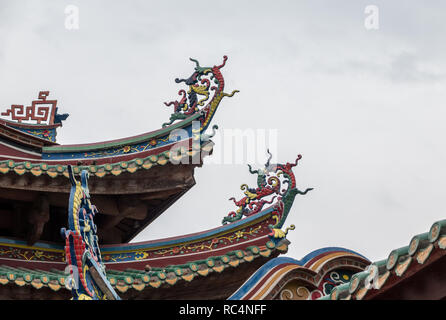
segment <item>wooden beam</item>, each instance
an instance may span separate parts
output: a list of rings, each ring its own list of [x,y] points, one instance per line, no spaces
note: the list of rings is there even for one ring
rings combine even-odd
[[[115,216],[108,218],[103,224],[102,223],[100,227],[106,230],[114,227],[118,225],[122,219],[126,218],[130,218],[140,220],[144,220],[147,216],[148,207],[144,202],[140,200],[138,196],[122,196],[117,199],[117,203],[119,214]]]
[[[155,200],[162,200],[166,199],[172,195],[179,193],[183,191],[188,188],[185,185],[184,188],[176,188],[171,190],[159,191],[154,192],[146,194],[141,196],[140,199],[144,201]]]

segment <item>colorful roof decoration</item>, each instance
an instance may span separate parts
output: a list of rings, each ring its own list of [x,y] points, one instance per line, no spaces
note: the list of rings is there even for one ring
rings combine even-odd
[[[116,265],[112,263],[105,263],[107,272],[107,278],[112,287],[122,294],[131,288],[140,291],[146,288],[158,288],[163,285],[173,286],[178,283],[189,282],[197,278],[205,277],[214,273],[219,274],[226,270],[232,269],[258,258],[267,258],[287,251],[288,245],[285,241],[277,246],[272,242],[268,242],[261,246],[254,245],[246,247],[243,251],[239,249],[225,252],[221,255],[212,255],[205,259],[189,261],[178,265],[170,265],[163,267],[148,267],[150,260],[140,259],[144,264],[128,263],[124,270],[115,269]],[[62,259],[56,264],[50,264],[50,269],[43,270],[47,265],[43,257],[50,257],[44,253],[43,248],[39,248],[27,252],[32,252],[29,257],[33,263],[28,263],[24,259],[21,263],[13,265],[30,265],[30,267],[14,267],[6,265],[0,265],[0,284],[30,285],[37,289],[48,287],[55,291],[61,288],[70,289],[67,285],[67,274],[61,267],[66,265],[63,261],[63,249],[52,253]],[[113,256],[103,254],[103,258],[119,261],[126,254],[120,253]],[[128,256],[134,255],[136,259],[130,261],[137,262],[139,258],[144,257],[144,252],[127,252]],[[9,251],[15,246],[10,246]],[[235,240],[236,236],[231,240]]]
[[[62,228],[61,233],[66,242],[65,251],[65,257],[70,273],[65,283],[66,287],[72,290],[73,300],[103,300],[107,299],[112,300],[120,299],[110,284],[106,277],[105,267],[102,260],[98,243],[97,231],[97,227],[94,221],[94,217],[98,212],[97,208],[90,202],[90,195],[88,187],[88,171],[82,171],[81,176],[81,182],[77,181],[72,170],[71,166],[68,167],[71,184],[71,189],[69,202],[68,219],[69,229]]]
[[[370,263],[367,259],[361,255],[353,251],[342,248],[332,247],[317,250],[310,253],[300,260],[286,257],[275,258],[266,263],[253,274],[234,294],[229,297],[229,300],[269,300],[273,299],[288,300],[314,300],[331,291],[334,286],[340,283],[346,283],[350,278],[354,271],[362,270]]]
[[[55,130],[68,115],[57,115],[56,100],[46,100],[49,91],[41,91],[38,100],[24,110],[22,106],[13,106],[1,115],[10,116],[12,121],[2,120],[4,132],[0,129],[0,133],[12,140],[5,151],[0,148],[0,172],[4,174],[11,172],[18,174],[31,173],[35,176],[45,174],[53,178],[63,175],[68,178],[68,165],[73,165],[73,171],[77,174],[84,170],[97,177],[103,177],[108,174],[119,175],[124,172],[133,173],[140,169],[148,169],[156,165],[163,165],[170,162],[185,163],[186,159],[190,162],[199,164],[203,155],[209,154],[213,148],[209,139],[215,134],[216,125],[212,134],[205,133],[222,99],[226,96],[232,97],[239,90],[235,90],[230,94],[224,93],[224,79],[220,70],[226,63],[228,57],[224,56],[222,65],[212,67],[201,67],[196,59],[190,59],[197,64],[190,78],[174,80],[178,83],[184,82],[189,88],[187,95],[185,90],[179,90],[182,100],[166,103],[167,106],[174,105],[174,111],[168,123],[158,130],[127,138],[95,143],[72,145],[51,145],[40,143],[40,140],[55,142]],[[37,121],[37,125],[23,124],[24,121]],[[30,135],[38,140],[30,140]],[[42,122],[48,122],[42,127]],[[29,144],[34,148],[29,150]],[[21,145],[27,142],[27,146]],[[174,124],[178,120],[182,120]]]
[[[269,164],[272,156],[268,149],[269,158],[263,169],[252,171],[251,165],[248,165],[250,173],[257,173],[257,188],[250,188],[245,184],[241,185],[241,190],[244,190],[245,197],[237,201],[233,198],[230,198],[238,208],[235,212],[230,212],[227,216],[223,218],[222,224],[239,220],[245,216],[249,217],[261,211],[265,204],[270,204],[274,203],[274,213],[275,223],[270,226],[271,230],[271,236],[277,239],[284,238],[289,230],[294,230],[295,226],[293,225],[283,231],[281,229],[291,207],[295,197],[298,194],[304,195],[309,191],[313,190],[313,188],[308,188],[303,192],[296,187],[296,181],[292,170],[298,163],[302,156],[299,154],[294,163],[278,164]]]
[[[56,131],[57,127],[62,126],[62,121],[66,119],[69,115],[67,114],[58,114],[57,100],[46,100],[50,92],[48,91],[39,91],[38,100],[32,101],[31,106],[24,107],[23,105],[13,105],[0,115],[9,118],[2,121],[2,124],[36,137],[52,142],[56,142]]]
[[[63,270],[54,269],[50,271],[44,271],[36,269],[19,267],[21,268],[12,267],[3,265],[0,268],[0,284],[5,285],[9,284],[13,284],[21,287],[27,285],[31,286],[36,289],[39,289],[47,287],[54,291],[59,291],[61,288],[66,290],[65,283],[67,275]]]
[[[444,271],[446,259],[446,220],[441,220],[433,224],[428,232],[417,235],[412,238],[408,246],[402,247],[391,251],[387,259],[375,262],[369,265],[366,270],[354,274],[349,282],[335,287],[330,293],[319,298],[323,300],[359,300],[382,299],[440,299],[446,297],[446,292],[444,289],[438,297],[433,289],[429,287],[430,294],[419,288],[426,279],[421,277],[428,273],[428,276],[430,284],[436,277],[439,285],[445,287]],[[417,289],[410,281],[411,277],[415,277],[420,276],[416,281],[419,284]],[[439,278],[431,271],[444,276]],[[427,285],[433,287],[433,285]]]
[[[218,66],[208,67],[201,67],[196,59],[189,58],[196,64],[195,71],[188,79],[175,79],[176,84],[183,82],[190,87],[186,95],[186,90],[180,90],[178,93],[182,98],[178,101],[165,102],[165,106],[174,106],[174,112],[171,116],[169,122],[163,124],[163,127],[170,125],[175,121],[185,119],[194,114],[200,113],[202,117],[200,132],[204,131],[208,126],[213,117],[218,106],[224,96],[232,97],[239,90],[235,90],[230,94],[224,93],[224,79],[221,73],[220,69],[224,67],[228,58],[224,55],[222,64]],[[199,100],[200,96],[204,97]],[[211,90],[213,94],[211,96]],[[208,100],[209,102],[205,105]]]
[[[184,149],[181,155],[172,154],[170,150],[162,148],[155,150],[160,153],[153,152],[147,153],[145,158],[124,157],[115,159],[118,162],[112,163],[96,164],[96,161],[89,165],[72,165],[74,173],[78,174],[83,170],[87,170],[92,175],[101,178],[107,175],[112,175],[117,176],[125,172],[134,173],[138,170],[144,169],[147,170],[155,166],[159,165],[163,166],[174,161],[183,161],[212,153],[213,142],[203,143],[199,148],[193,148],[190,150]],[[68,168],[69,163],[65,165],[57,162],[39,163],[34,163],[30,161],[15,162],[14,160],[5,160],[0,162],[0,172],[4,174],[11,172],[21,175],[26,173],[30,173],[35,176],[47,175],[52,178],[60,176],[69,177]],[[123,146],[122,151],[127,150]]]
[[[300,155],[294,163],[278,164],[272,169],[263,171],[270,186],[273,180],[268,178],[279,176],[287,181],[287,189],[281,190],[268,207],[257,212],[210,230],[176,237],[139,243],[101,246],[100,257],[94,234],[87,235],[95,229],[92,219],[96,211],[89,199],[87,180],[88,172],[82,171],[82,182],[76,182],[72,173],[72,187],[69,210],[70,214],[69,231],[63,232],[68,236],[65,250],[60,246],[52,244],[38,244],[28,247],[25,242],[11,239],[0,239],[0,265],[9,272],[0,277],[4,283],[17,281],[24,284],[34,284],[23,279],[24,274],[20,270],[36,269],[41,270],[39,276],[51,277],[66,267],[66,260],[81,272],[85,281],[81,281],[85,292],[75,291],[74,298],[101,297],[99,290],[88,284],[92,281],[88,271],[95,262],[100,270],[106,270],[106,276],[111,287],[124,294],[130,287],[140,292],[145,288],[157,288],[165,284],[170,286],[183,281],[187,282],[214,274],[219,274],[237,267],[243,269],[251,263],[255,269],[258,265],[257,260],[263,263],[281,253],[287,252],[289,242],[286,238],[287,231],[281,230],[295,197],[298,193],[292,168],[297,165]],[[227,284],[227,297],[246,279],[245,273],[240,273],[236,281]],[[72,281],[66,279],[62,281],[70,287]],[[225,291],[220,286],[218,295]],[[105,269],[100,268],[103,262]],[[59,286],[63,283],[58,280]]]
[[[0,177],[4,193],[3,198],[21,202],[21,208],[12,207],[7,210],[5,221],[6,235],[26,238],[31,245],[39,239],[58,242],[58,232],[53,232],[61,228],[50,222],[50,213],[58,219],[66,205],[65,198],[70,189],[66,182],[69,177],[69,165],[77,177],[84,170],[88,172],[91,182],[90,191],[96,198],[95,203],[101,207],[100,221],[104,224],[99,234],[101,243],[120,243],[129,241],[195,185],[194,169],[202,166],[204,157],[211,154],[214,145],[211,139],[218,127],[210,124],[223,98],[234,95],[237,89],[230,94],[224,93],[224,79],[221,71],[227,60],[225,55],[222,64],[212,67],[201,67],[197,60],[192,59],[196,66],[190,78],[176,82],[187,87],[179,93],[187,98],[166,105],[178,105],[169,124],[157,130],[129,137],[94,143],[67,145],[60,145],[53,141],[56,129],[68,115],[58,115],[57,110],[57,100],[50,100],[48,91],[40,91],[39,98],[26,108],[12,107],[2,114],[9,120],[0,120]],[[48,137],[40,137],[36,130],[55,130]],[[18,232],[11,221],[19,216],[23,217]],[[21,215],[19,211],[32,212],[32,216]]]

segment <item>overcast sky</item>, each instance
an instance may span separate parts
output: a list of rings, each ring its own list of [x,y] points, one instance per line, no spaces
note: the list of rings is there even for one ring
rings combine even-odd
[[[225,53],[230,58],[223,70],[227,93],[237,88],[241,93],[223,100],[213,122],[222,129],[278,130],[277,158],[279,162],[292,161],[299,152],[304,156],[295,171],[299,188],[314,187],[313,192],[297,197],[285,226],[293,223],[297,227],[287,235],[291,243],[288,256],[300,258],[313,250],[328,246],[340,246],[354,250],[373,260],[385,258],[392,249],[407,245],[413,235],[428,231],[433,222],[446,218],[445,118],[446,117],[445,1],[217,1],[119,1],[10,1],[0,0],[0,107],[3,111],[12,104],[27,104],[37,97],[39,90],[51,90],[50,98],[57,98],[60,112],[71,114],[58,133],[58,142],[62,144],[93,142],[124,137],[158,129],[169,118],[171,110],[162,104],[177,98],[177,93],[182,87],[174,83],[174,78],[190,76],[194,66],[188,59],[197,58],[203,67],[220,64]],[[200,231],[220,225],[223,216],[235,209],[229,197],[242,198],[240,186],[243,182],[255,187],[256,178],[248,172],[246,164],[207,164],[195,171],[196,185],[135,239],[140,241]],[[79,7],[79,30],[66,30],[64,10],[68,4]],[[364,25],[366,5],[376,5],[379,9],[379,29],[367,30]],[[213,157],[221,157],[224,144],[217,135]],[[253,165],[257,167],[266,160],[266,156]]]

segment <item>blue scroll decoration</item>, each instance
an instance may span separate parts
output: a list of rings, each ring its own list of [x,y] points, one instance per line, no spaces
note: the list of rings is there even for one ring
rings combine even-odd
[[[74,175],[71,165],[69,165],[68,170],[71,186],[68,213],[68,221],[69,229],[62,228],[61,233],[66,242],[65,249],[66,260],[70,274],[66,280],[66,287],[71,290],[74,300],[120,300],[120,299],[106,277],[105,266],[102,261],[101,255],[98,243],[97,231],[97,227],[94,222],[94,218],[98,211],[96,207],[91,204],[88,183],[88,173],[85,169],[81,173],[81,182],[77,181]]]

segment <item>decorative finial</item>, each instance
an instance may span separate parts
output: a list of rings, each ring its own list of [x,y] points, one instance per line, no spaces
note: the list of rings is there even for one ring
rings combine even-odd
[[[178,120],[183,120],[197,113],[202,113],[202,117],[199,118],[202,124],[199,130],[202,132],[207,128],[217,109],[223,97],[232,97],[239,90],[235,90],[229,94],[224,92],[224,79],[220,70],[225,64],[228,56],[224,56],[222,65],[211,67],[201,67],[199,61],[193,58],[189,58],[195,65],[194,71],[189,78],[176,78],[175,83],[185,83],[189,88],[186,95],[186,90],[180,90],[178,94],[182,97],[180,100],[165,102],[165,106],[174,106],[174,111],[170,117],[170,121],[163,124],[163,127],[167,126]]]

